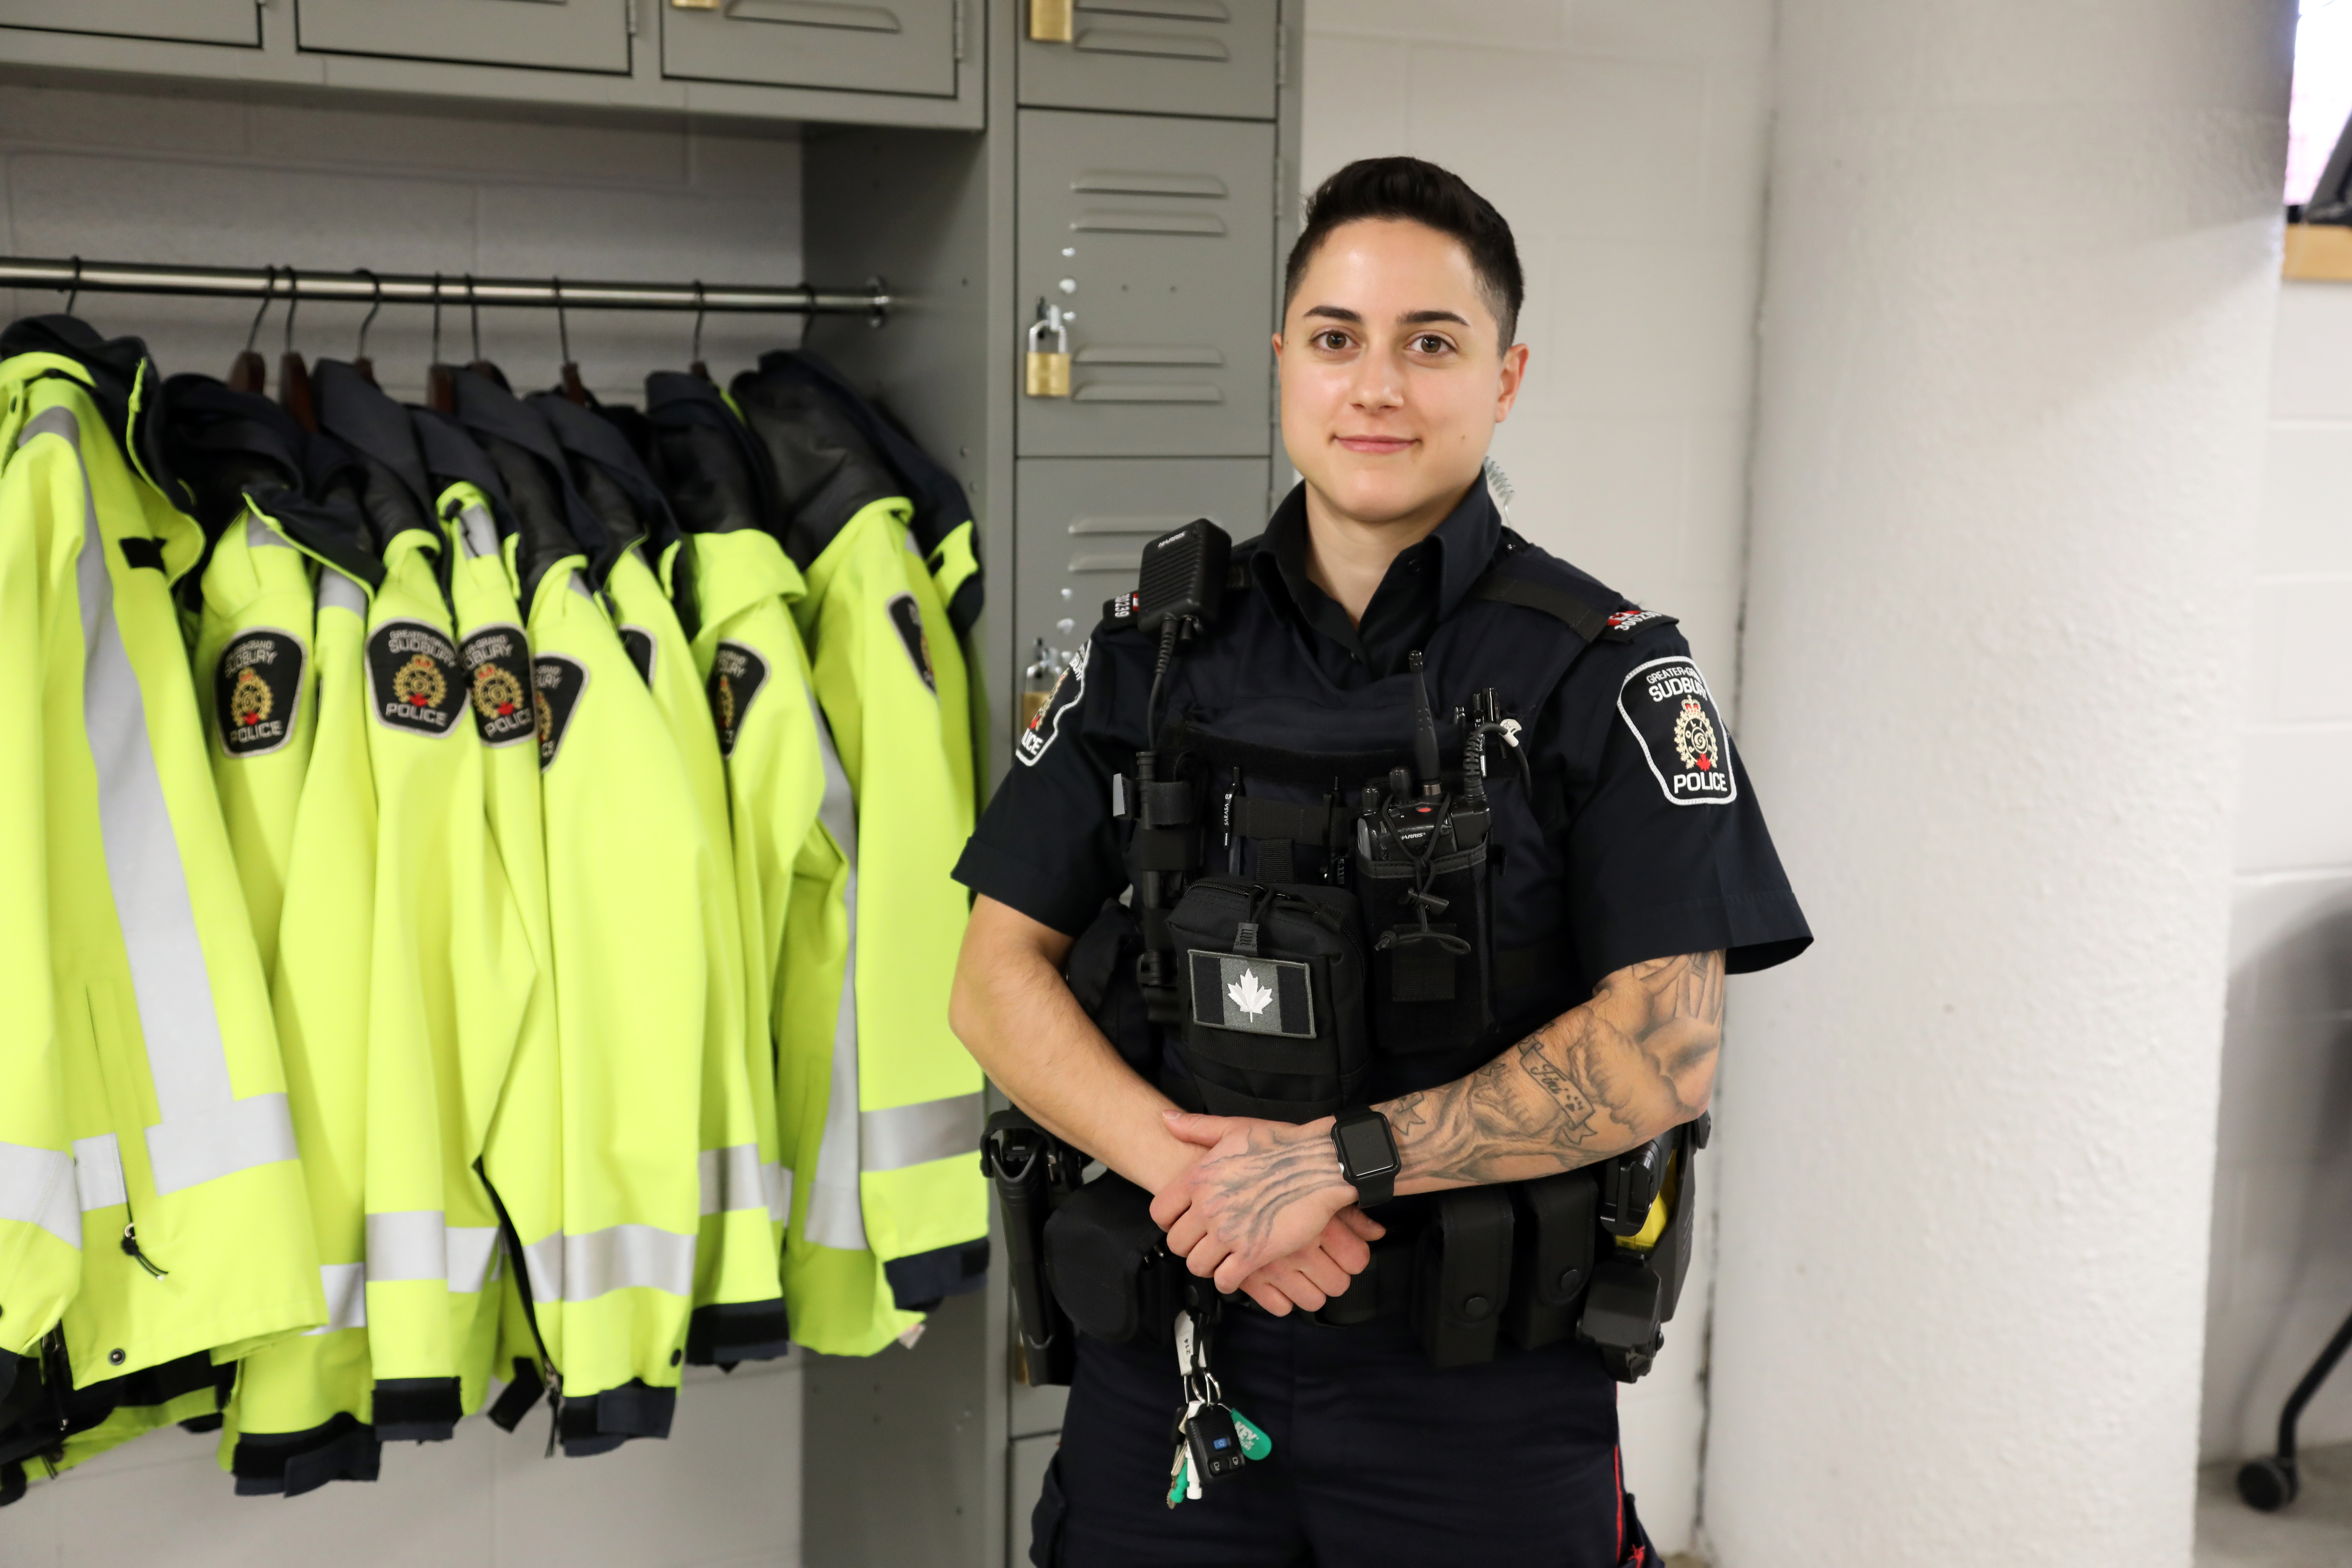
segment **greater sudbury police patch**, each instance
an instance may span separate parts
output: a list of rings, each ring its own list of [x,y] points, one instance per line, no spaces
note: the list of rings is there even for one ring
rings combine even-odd
[[[1728,737],[1710,692],[1696,663],[1685,656],[1653,660],[1633,668],[1621,687],[1618,709],[1638,742],[1668,802],[1677,805],[1727,805],[1737,799],[1737,784],[1730,763]]]
[[[224,752],[232,758],[247,758],[277,752],[290,741],[297,715],[305,653],[301,641],[287,631],[257,627],[236,636],[223,650],[215,674],[217,720]]]
[[[533,664],[536,729],[542,771],[553,765],[591,674],[583,663],[567,656],[550,654],[538,656]]]
[[[1315,1036],[1310,973],[1306,963],[1249,957],[1201,950],[1187,951],[1192,977],[1192,1012],[1196,1023],[1212,1027],[1291,1037],[1311,1038]]]
[[[887,602],[887,612],[911,662],[927,688],[936,695],[937,684],[919,606],[911,594],[900,593]]]
[[[526,636],[520,627],[499,623],[484,627],[464,640],[460,649],[478,731],[482,742],[498,747],[520,743],[533,737],[537,721],[530,696],[530,669]]]
[[[766,661],[756,650],[738,641],[719,642],[707,689],[722,755],[730,757],[753,701],[767,682],[770,669]]]
[[[1092,647],[1091,641],[1081,647],[1060,675],[1051,693],[1016,741],[1015,758],[1024,765],[1034,765],[1052,746],[1065,720],[1083,698],[1086,674]]]
[[[457,651],[446,637],[425,622],[397,619],[382,625],[368,639],[367,658],[372,703],[379,723],[436,736],[450,733],[469,699],[468,679],[461,670]]]

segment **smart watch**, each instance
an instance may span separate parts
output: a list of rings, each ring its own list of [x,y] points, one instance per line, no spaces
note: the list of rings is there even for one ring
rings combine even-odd
[[[1344,1176],[1357,1188],[1359,1205],[1367,1208],[1391,1201],[1394,1194],[1394,1184],[1401,1169],[1401,1160],[1387,1117],[1376,1110],[1366,1109],[1339,1115],[1330,1131]]]

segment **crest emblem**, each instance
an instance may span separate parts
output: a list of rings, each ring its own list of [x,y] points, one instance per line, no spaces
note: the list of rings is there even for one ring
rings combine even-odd
[[[394,676],[393,689],[396,700],[414,708],[437,707],[447,696],[447,679],[429,656],[419,654],[412,657]]]
[[[730,757],[753,703],[768,681],[770,671],[766,659],[754,648],[737,641],[722,641],[718,644],[707,691],[722,755]]]
[[[462,644],[461,656],[469,673],[468,692],[479,739],[488,745],[501,746],[518,743],[530,737],[536,723],[530,691],[530,669],[525,635],[519,626],[493,624],[478,630]]]
[[[216,667],[214,691],[218,731],[224,752],[237,759],[277,752],[290,741],[299,703],[305,653],[302,643],[289,633],[273,629],[257,629],[238,635],[224,648]]]
[[[1728,756],[1727,733],[1702,672],[1687,655],[1649,660],[1628,673],[1621,686],[1618,705],[1622,719],[1638,742],[1644,760],[1669,804],[1676,805],[1728,805],[1738,798],[1738,782]]]
[[[1699,701],[1695,699],[1685,699],[1682,703],[1674,731],[1674,744],[1684,765],[1705,771],[1716,768],[1717,742],[1714,729]]]
[[[232,685],[229,712],[231,722],[242,731],[268,720],[276,703],[267,684],[249,667],[239,670]]]
[[[1091,639],[1079,648],[1057,678],[1055,687],[1014,742],[1015,759],[1024,766],[1034,766],[1053,745],[1066,719],[1083,699],[1087,671],[1091,653]]]
[[[562,655],[540,655],[533,662],[534,715],[542,771],[554,764],[590,679],[588,668],[579,660]]]
[[[373,704],[379,723],[437,736],[450,732],[459,713],[467,706],[470,682],[462,673],[457,649],[444,633],[424,622],[404,620],[386,622],[370,636],[366,650]]]

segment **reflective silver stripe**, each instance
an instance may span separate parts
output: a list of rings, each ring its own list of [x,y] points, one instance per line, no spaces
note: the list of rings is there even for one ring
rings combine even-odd
[[[831,1082],[803,1230],[806,1241],[844,1250],[864,1250],[867,1246],[860,1194],[858,1034],[856,996],[857,829],[854,797],[825,718],[812,689],[807,694],[814,720],[825,781],[818,816],[847,862],[844,909],[848,934],[831,1054]]]
[[[977,1153],[982,1118],[982,1094],[975,1093],[862,1112],[860,1119],[863,1169],[869,1172],[894,1171],[941,1159]]]
[[[485,1289],[491,1277],[498,1249],[499,1232],[497,1226],[449,1226],[446,1232],[446,1251],[448,1288],[453,1293],[472,1294]]]
[[[572,591],[593,603],[596,603],[596,595],[593,588],[582,572],[575,570],[571,575],[569,585]]]
[[[364,617],[367,605],[365,591],[354,580],[330,565],[322,568],[317,589],[316,602],[319,609],[338,608]]]
[[[327,1306],[328,1318],[322,1325],[306,1331],[311,1336],[366,1326],[365,1302],[366,1266],[362,1263],[320,1265],[320,1274]]]
[[[291,544],[265,523],[260,516],[248,505],[245,520],[246,541],[249,548],[292,548]]]
[[[551,1234],[522,1248],[526,1279],[534,1300],[540,1302],[560,1302],[562,1299],[562,1272],[564,1255],[564,1239],[561,1234]]]
[[[79,1251],[83,1229],[76,1199],[74,1159],[63,1152],[0,1142],[0,1220],[35,1226]]]
[[[367,1274],[372,1282],[447,1279],[446,1229],[443,1211],[425,1210],[368,1214],[365,1218]]]
[[[764,1208],[768,1203],[756,1144],[744,1144],[700,1152],[700,1215],[707,1215],[744,1208]]]
[[[792,1203],[793,1173],[777,1162],[761,1164],[760,1171],[762,1189],[770,1219],[774,1223],[782,1224],[789,1220]]]
[[[127,1191],[117,1135],[110,1133],[73,1141],[74,1171],[80,1211],[84,1213],[127,1203]]]
[[[568,1302],[591,1300],[615,1289],[635,1287],[655,1289],[684,1298],[692,1294],[697,1238],[641,1225],[620,1225],[587,1234],[563,1237],[563,1300]]]
[[[500,545],[494,521],[482,506],[468,504],[460,512],[461,538],[470,558],[499,554]]]
[[[19,447],[40,436],[57,436],[71,447],[80,469],[85,508],[84,541],[76,570],[85,654],[85,731],[95,768],[108,879],[129,963],[144,1050],[162,1121],[146,1134],[156,1189],[168,1194],[227,1173],[298,1157],[283,1094],[235,1100],[207,971],[167,803],[149,739],[142,692],[116,624],[112,579],[77,417],[59,405],[45,410],[26,424]]]
[[[187,1113],[146,1130],[145,1138],[156,1192],[169,1194],[260,1165],[299,1159],[286,1094],[274,1091]]]

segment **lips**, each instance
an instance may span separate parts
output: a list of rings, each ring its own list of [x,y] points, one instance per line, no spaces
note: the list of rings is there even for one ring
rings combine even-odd
[[[1404,451],[1416,444],[1413,438],[1365,436],[1340,436],[1334,438],[1338,445],[1349,451],[1364,455],[1391,455]]]

